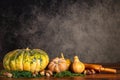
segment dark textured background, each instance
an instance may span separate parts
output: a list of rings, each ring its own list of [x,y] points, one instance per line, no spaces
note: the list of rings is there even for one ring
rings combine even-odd
[[[39,48],[45,50],[51,58],[53,58],[57,56],[59,56],[62,51],[66,57],[72,59],[73,59],[73,56],[78,55],[81,61],[94,63],[101,62],[107,63],[108,62],[120,62],[120,0],[0,0],[0,53],[1,61],[6,53],[12,50],[19,48],[27,48],[25,47],[34,48]]]

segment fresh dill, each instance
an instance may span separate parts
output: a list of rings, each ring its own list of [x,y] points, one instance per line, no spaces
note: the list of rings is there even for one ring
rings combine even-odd
[[[54,75],[52,76],[57,77],[68,77],[81,76],[85,76],[85,74],[77,73],[73,73],[69,71],[65,71],[58,73],[54,73]]]
[[[4,73],[8,73],[12,74],[12,78],[34,78],[43,77],[43,75],[39,74],[40,73],[33,75],[33,73],[29,71],[10,71],[2,70],[0,73],[0,75],[4,75]],[[70,71],[62,71],[64,72],[55,73],[54,72],[53,77],[58,77],[56,78],[64,77],[68,77],[81,76],[85,76],[85,74],[77,73],[73,73]],[[7,74],[6,78],[8,76]]]
[[[8,74],[7,76],[8,73],[12,74],[12,78],[33,78],[42,77],[42,75],[41,74],[37,74],[33,75],[33,73],[29,71],[16,71],[18,70],[14,71],[10,71],[2,70],[0,74],[1,75],[3,75],[4,77],[5,73],[7,78]]]

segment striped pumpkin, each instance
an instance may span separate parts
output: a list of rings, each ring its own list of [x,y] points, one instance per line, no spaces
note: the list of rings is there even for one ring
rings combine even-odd
[[[7,70],[15,70],[24,71],[22,70],[26,71],[37,72],[44,70],[47,66],[49,62],[49,57],[46,52],[40,49],[30,49],[26,48],[28,49],[17,49],[12,51],[8,53],[7,53],[3,59],[3,67]]]

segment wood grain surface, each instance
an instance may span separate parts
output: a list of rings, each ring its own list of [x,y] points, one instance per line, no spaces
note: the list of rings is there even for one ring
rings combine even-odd
[[[58,78],[52,77],[48,77],[34,78],[17,78],[17,80],[120,80],[120,64],[118,63],[114,63],[116,64],[103,64],[104,67],[108,67],[117,69],[117,73],[116,74],[112,73],[99,73],[91,75],[87,75],[83,77],[68,77]],[[16,80],[16,78],[6,78],[2,76],[0,76],[0,80]],[[0,69],[3,69],[2,63],[0,63]]]

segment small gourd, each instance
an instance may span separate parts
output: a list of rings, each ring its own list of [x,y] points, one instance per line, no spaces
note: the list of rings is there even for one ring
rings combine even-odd
[[[59,73],[60,72],[64,71],[68,69],[68,64],[64,58],[63,55],[61,58],[57,57],[52,60],[48,65],[48,69],[52,71],[53,72]]]
[[[74,60],[71,64],[71,71],[75,73],[81,73],[85,70],[85,66],[79,59],[77,55],[76,57],[75,55]]]

